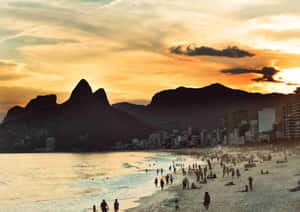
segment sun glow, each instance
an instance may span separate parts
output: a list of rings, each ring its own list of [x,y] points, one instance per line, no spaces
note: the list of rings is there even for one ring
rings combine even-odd
[[[284,69],[273,77],[277,80],[282,81],[283,81],[287,83],[294,84],[299,84],[300,86],[300,68],[290,68],[288,69]]]

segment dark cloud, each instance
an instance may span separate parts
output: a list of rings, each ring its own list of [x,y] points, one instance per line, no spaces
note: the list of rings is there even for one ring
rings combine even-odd
[[[258,82],[270,82],[279,83],[283,83],[285,82],[274,79],[274,75],[280,72],[280,71],[272,67],[264,67],[261,69],[248,69],[240,68],[226,69],[221,71],[222,73],[236,75],[242,74],[246,74],[253,73],[262,75],[261,77],[253,79],[251,80]]]
[[[231,47],[228,47],[222,50],[218,50],[210,47],[201,46],[203,47],[196,47],[192,45],[179,45],[170,48],[170,52],[174,54],[179,54],[189,56],[214,56],[227,57],[234,58],[251,57],[255,55],[245,50],[242,50],[235,46]]]

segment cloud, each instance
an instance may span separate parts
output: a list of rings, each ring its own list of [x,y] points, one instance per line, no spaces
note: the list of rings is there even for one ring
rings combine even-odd
[[[300,10],[299,5],[299,0],[290,0],[286,1],[282,0],[273,0],[269,1],[262,1],[261,4],[247,5],[245,5],[239,8],[235,13],[236,14],[242,19],[252,19],[264,16],[280,15],[287,14],[299,14]]]
[[[257,30],[254,30],[252,34],[256,36],[261,36],[268,40],[275,41],[282,41],[295,40],[299,40],[300,34],[300,29],[295,29],[283,30],[279,31],[267,29],[261,29]]]
[[[20,64],[14,62],[6,61],[0,61],[0,82],[4,81],[8,81],[20,79],[28,76],[28,74],[21,73],[18,70],[20,66]]]
[[[274,77],[277,73],[281,72],[273,67],[264,67],[261,69],[251,69],[237,68],[221,70],[221,73],[229,74],[234,75],[246,74],[253,73],[257,74],[262,75],[261,77],[252,79],[253,81],[260,82],[270,82],[279,83],[283,83],[285,82],[274,79]]]
[[[255,55],[245,50],[242,50],[235,46],[226,48],[221,50],[219,50],[209,47],[204,46],[198,47],[193,46],[195,45],[179,45],[170,48],[170,52],[174,54],[179,54],[189,56],[212,56],[227,57],[234,58],[251,57]]]
[[[5,61],[0,61],[0,70],[1,72],[6,71],[10,71],[15,69],[16,67],[17,69],[18,64],[13,62]]]

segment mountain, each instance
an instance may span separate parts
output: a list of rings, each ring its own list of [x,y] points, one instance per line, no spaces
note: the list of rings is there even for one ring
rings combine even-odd
[[[218,120],[223,117],[229,112],[243,109],[248,110],[252,115],[256,111],[264,107],[278,107],[293,100],[294,96],[293,94],[287,95],[274,93],[270,94],[251,93],[240,90],[233,89],[217,83],[201,88],[193,88],[179,87],[175,89],[162,91],[154,95],[149,105],[142,107],[132,104],[117,104],[113,106],[136,117],[138,119],[152,125],[153,127],[166,128],[166,129],[175,127],[184,128],[190,125],[201,128],[212,128],[217,127]]]
[[[93,151],[107,148],[115,141],[125,141],[135,137],[147,136],[152,130],[149,126],[130,115],[126,112],[123,112],[111,106],[108,100],[104,89],[99,89],[93,93],[91,88],[87,81],[82,79],[73,90],[69,99],[65,102],[61,104],[56,104],[56,95],[39,96],[32,100],[24,107],[15,106],[9,110],[2,125],[2,128],[13,133],[14,137],[21,138],[30,137],[34,141],[36,146],[41,145],[41,138],[52,136],[57,138],[57,150],[69,151],[73,149],[77,149],[81,151]]]

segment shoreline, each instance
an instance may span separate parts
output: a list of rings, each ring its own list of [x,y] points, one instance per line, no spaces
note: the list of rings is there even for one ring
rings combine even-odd
[[[242,175],[241,179],[229,177],[222,177],[222,171],[218,162],[213,163],[213,171],[217,173],[217,179],[209,180],[207,184],[196,184],[201,189],[193,189],[183,190],[181,184],[183,177],[180,171],[174,176],[176,180],[173,185],[169,186],[163,191],[157,191],[150,196],[143,197],[136,201],[138,205],[133,208],[126,209],[125,212],[146,212],[175,211],[175,199],[179,200],[180,211],[186,211],[190,212],[197,211],[205,211],[203,204],[204,192],[209,192],[212,198],[211,205],[208,211],[252,211],[273,211],[289,211],[293,212],[300,211],[300,191],[294,192],[288,190],[295,187],[300,179],[300,162],[299,145],[295,148],[288,148],[288,163],[276,163],[277,160],[282,160],[284,151],[276,149],[268,149],[267,145],[260,149],[251,149],[225,147],[223,150],[227,154],[238,154],[243,153],[249,155],[258,154],[259,152],[272,154],[272,161],[261,161],[257,162],[257,166],[246,171],[244,171],[243,163],[238,165]],[[215,149],[181,149],[173,153],[181,155],[192,155],[202,157],[201,153],[213,151]],[[253,192],[240,192],[248,182],[248,176],[254,177],[254,188]],[[196,177],[193,175],[186,175],[191,182],[196,182]],[[261,169],[268,170],[271,174],[263,175],[259,174]],[[225,186],[229,181],[234,181],[235,186]],[[196,154],[190,154],[192,150]]]

